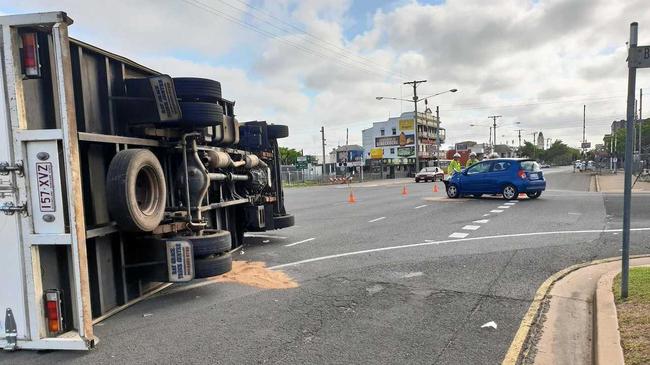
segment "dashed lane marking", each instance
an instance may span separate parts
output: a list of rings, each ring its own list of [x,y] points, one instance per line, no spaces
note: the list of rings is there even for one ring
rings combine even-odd
[[[483,213],[483,217],[486,217],[491,215],[488,213],[484,214]]]
[[[516,203],[519,201],[517,200],[510,200],[509,203]]]
[[[373,219],[367,222],[371,223],[379,221],[384,219],[387,217],[383,216],[385,217],[381,217],[374,219]]]
[[[473,221],[473,223],[484,224],[488,223],[490,221],[487,219],[481,219],[483,220],[479,220]]]
[[[397,246],[392,246],[356,251],[346,252],[296,261],[269,267],[272,270],[296,266],[308,263],[321,261],[350,256],[377,252],[419,247],[452,243],[484,240],[491,239],[501,239],[517,237],[539,236],[552,235],[582,234],[599,233],[617,233],[623,231],[620,229],[609,229],[607,230],[597,229],[591,230],[562,231],[546,232],[535,232],[512,234],[472,237],[437,241],[427,240],[419,243],[408,244]],[[632,228],[631,232],[644,231],[650,231],[650,226],[643,228]]]
[[[417,206],[413,209],[419,209],[427,206],[429,205],[419,205],[421,206]]]
[[[502,209],[506,209],[510,208],[510,206],[502,205],[504,206],[500,206],[497,208]]]
[[[315,240],[315,238],[310,238],[300,241],[285,245],[285,247],[290,247],[303,243],[309,242]]]
[[[504,211],[502,210],[494,209],[496,210],[492,210],[489,212],[494,213],[500,213]]]
[[[246,232],[245,237],[264,238],[268,238],[279,239],[284,240],[282,239],[287,239],[287,237],[281,236],[272,235],[258,234],[253,234],[247,233]]]
[[[504,203],[504,205],[511,206],[513,206],[517,203],[509,202],[508,203]]]
[[[482,226],[476,225],[467,225],[461,228],[464,230],[470,230],[474,231],[480,228]]]
[[[463,233],[455,232],[450,235],[449,234],[449,238],[464,238],[468,236],[470,234],[466,233]]]

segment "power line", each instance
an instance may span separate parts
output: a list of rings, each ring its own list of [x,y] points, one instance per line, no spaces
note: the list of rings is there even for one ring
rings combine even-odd
[[[378,76],[386,76],[385,72],[381,72],[359,63],[351,63],[324,53],[319,50],[308,48],[298,43],[293,42],[283,38],[279,35],[269,31],[260,28],[245,21],[243,21],[223,11],[196,0],[181,0],[190,5],[204,10],[255,32],[271,38],[276,39],[297,49],[314,56],[325,57],[335,60],[335,65],[342,66],[354,67],[358,69],[363,69],[364,71],[371,72]],[[397,76],[389,75],[395,77]]]
[[[241,0],[234,0],[252,10],[265,15],[286,26],[285,28],[281,28],[276,24],[261,18],[251,12],[247,12],[248,14],[277,29],[290,33],[287,29],[288,27],[330,47],[346,53],[354,58],[350,58],[357,62],[362,62],[352,59],[357,58],[364,61],[363,63],[376,68],[383,70],[384,72],[392,74],[400,78],[404,78],[404,75],[400,72],[395,72],[389,69],[369,58],[355,54],[348,49],[324,39],[323,39],[304,29],[284,20],[261,8],[253,5]],[[246,11],[246,10],[236,7],[223,0],[218,0],[221,2],[234,9],[242,11]]]
[[[449,109],[444,111],[449,112],[456,112],[461,111],[476,110],[498,108],[498,109],[511,108],[528,107],[533,106],[555,104],[560,104],[567,103],[565,104],[576,103],[583,103],[589,101],[593,102],[598,101],[600,102],[613,99],[619,99],[623,97],[607,97],[590,99],[572,100],[562,100],[543,102],[503,105],[487,106],[479,104],[474,104],[479,106],[459,109]],[[464,106],[456,104],[457,105],[449,105],[453,107],[456,106]],[[465,104],[471,106],[472,104]]]

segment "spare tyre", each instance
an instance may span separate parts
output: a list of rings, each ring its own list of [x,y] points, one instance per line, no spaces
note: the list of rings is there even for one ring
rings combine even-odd
[[[195,127],[207,127],[223,123],[223,110],[220,104],[204,102],[179,102],[182,114],[182,118],[181,122],[176,122],[176,125],[180,126]]]
[[[222,98],[222,91],[220,82],[213,80],[201,78],[185,77],[179,77],[173,79],[177,97],[184,101],[207,101],[214,102]]]
[[[193,253],[194,257],[199,257],[208,256],[214,254],[223,253],[229,251],[232,247],[231,235],[229,231],[212,229],[205,229],[197,235],[191,236],[183,234],[182,239],[190,242],[193,248]]]
[[[232,267],[232,256],[229,254],[225,254],[220,256],[212,256],[205,258],[198,259],[198,258],[194,260],[195,278],[205,278],[220,275],[231,271]]]
[[[167,194],[165,180],[162,168],[156,156],[150,151],[146,149],[131,149],[118,152],[111,161],[106,178],[106,195],[107,207],[110,215],[121,229],[134,232],[148,232],[154,230],[160,223],[164,216]]]
[[[268,138],[273,139],[285,138],[289,136],[289,130],[287,126],[285,125],[279,125],[271,124],[267,126],[268,136]]]

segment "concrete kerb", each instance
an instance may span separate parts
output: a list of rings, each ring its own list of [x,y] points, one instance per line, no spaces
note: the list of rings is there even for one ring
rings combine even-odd
[[[599,179],[599,175],[595,175],[595,186],[596,192],[600,192],[601,191]]]
[[[574,265],[559,271],[551,276],[539,287],[529,308],[524,316],[507,352],[501,365],[507,365],[518,364],[528,356],[528,352],[531,348],[525,346],[530,338],[531,330],[539,318],[541,306],[544,301],[547,297],[550,290],[555,283],[569,274],[584,267],[616,261],[620,260],[620,257],[613,257]],[[637,258],[650,257],[650,255],[635,255],[630,258]]]
[[[598,281],[593,303],[594,307],[593,314],[593,358],[595,364],[624,365],[623,351],[620,342],[620,337],[615,300],[612,290],[613,281],[615,277],[622,270],[619,269],[610,271],[602,276]]]

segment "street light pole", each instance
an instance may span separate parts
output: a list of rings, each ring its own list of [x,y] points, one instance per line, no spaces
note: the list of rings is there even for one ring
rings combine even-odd
[[[408,82],[404,82],[404,85],[412,85],[413,89],[414,116],[414,137],[415,159],[415,167],[414,172],[417,173],[419,166],[419,161],[418,138],[418,116],[417,105],[418,101],[417,90],[417,85],[421,83],[427,82],[427,80],[416,80]]]
[[[441,148],[439,129],[440,131],[440,123],[439,110],[439,106],[436,106],[436,119],[437,123],[436,128],[436,160],[439,167],[440,146]]]
[[[495,147],[497,143],[495,142],[497,141],[496,136],[497,136],[496,133],[497,133],[496,130],[497,126],[496,122],[497,118],[501,118],[503,116],[498,115],[495,115],[487,117],[493,119],[493,125],[494,141],[494,145]]]

